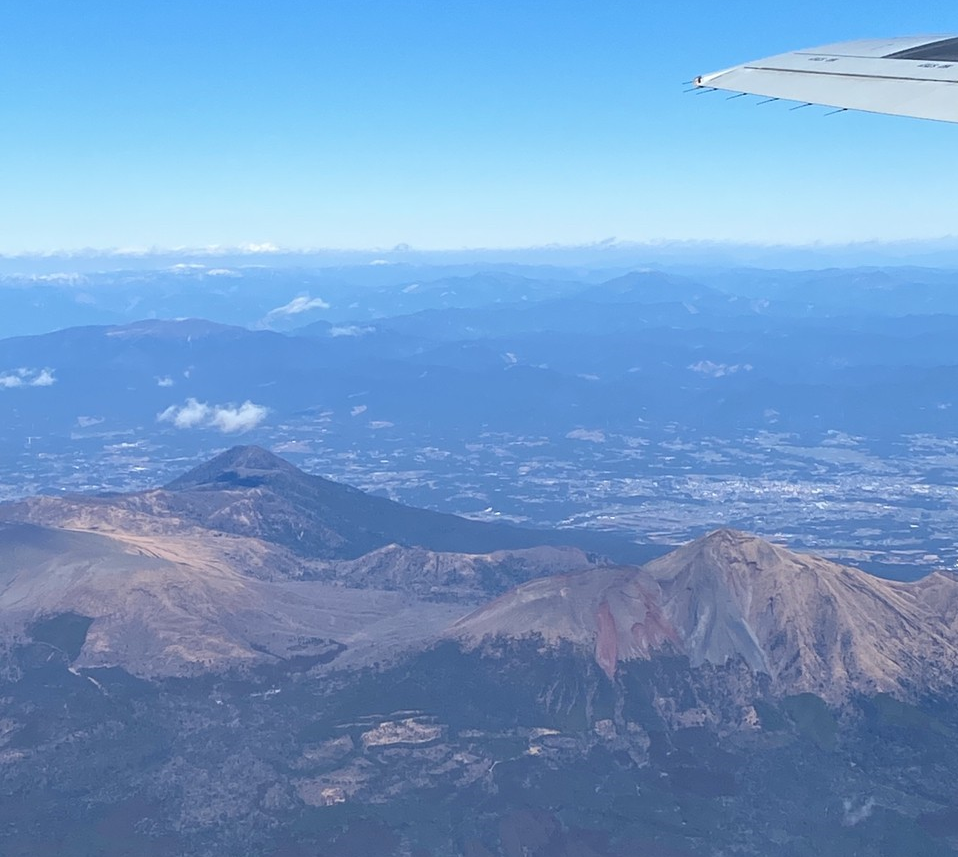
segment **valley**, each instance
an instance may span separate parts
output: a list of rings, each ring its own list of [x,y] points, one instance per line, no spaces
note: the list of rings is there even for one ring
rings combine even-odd
[[[481,520],[502,520],[542,529],[606,531],[665,550],[723,526],[754,532],[905,580],[958,562],[951,534],[958,525],[957,411],[952,407],[958,313],[949,270],[905,268],[798,271],[699,268],[693,271],[547,268],[532,266],[353,265],[338,271],[243,267],[225,262],[164,270],[84,273],[79,280],[44,280],[43,317],[12,310],[34,280],[7,276],[0,286],[14,336],[0,341],[0,388],[8,417],[0,428],[0,499],[12,500],[42,492],[138,491],[169,480],[238,441],[268,448],[308,471],[397,501]],[[269,315],[304,291],[324,294],[302,313]],[[38,333],[35,325],[59,316],[92,324]]]

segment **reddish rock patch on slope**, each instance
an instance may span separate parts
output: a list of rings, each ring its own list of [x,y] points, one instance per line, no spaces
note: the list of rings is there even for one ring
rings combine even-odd
[[[614,676],[618,652],[616,624],[608,601],[604,600],[599,606],[596,617],[597,625],[595,656],[598,663],[611,680]]]

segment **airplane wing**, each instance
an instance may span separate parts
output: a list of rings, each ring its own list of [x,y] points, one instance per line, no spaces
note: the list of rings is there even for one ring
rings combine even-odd
[[[696,78],[694,84],[698,88],[726,90],[737,93],[854,110],[958,123],[958,36],[926,36],[848,42],[783,54]]]

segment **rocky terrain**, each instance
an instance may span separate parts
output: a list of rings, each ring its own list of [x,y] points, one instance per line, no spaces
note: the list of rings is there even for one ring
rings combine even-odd
[[[176,676],[280,664],[310,667],[344,657],[351,661],[395,655],[409,645],[423,646],[461,613],[462,608],[420,601],[396,592],[353,590],[319,582],[259,580],[231,566],[228,557],[217,553],[218,541],[188,556],[182,542],[156,548],[103,535],[5,523],[0,526],[0,629],[8,639],[24,639],[35,622],[64,615],[82,617],[87,624],[81,644],[71,658],[72,668],[117,667],[142,677]],[[268,562],[270,547],[255,544],[249,549]]]
[[[451,622],[446,634],[470,646],[487,639],[539,638],[551,645],[564,641],[589,652],[612,681],[622,662],[665,655],[687,657],[692,667],[740,662],[780,693],[810,692],[834,702],[855,693],[908,695],[951,689],[958,661],[958,577],[940,571],[912,584],[893,582],[724,529],[641,566],[618,566],[575,547],[514,547],[542,534],[408,508],[305,473],[257,447],[236,447],[160,489],[129,495],[38,497],[0,507],[1,624],[15,635],[41,617],[73,613],[91,622],[78,666],[120,666],[138,675],[164,675],[274,663],[296,656],[332,660],[349,649],[352,663],[357,651],[426,646]],[[475,554],[467,549],[500,541],[507,547]]]
[[[85,617],[90,623],[85,642],[74,660],[75,667],[118,666],[140,676],[181,675],[289,662],[314,666],[334,660],[355,664],[397,655],[408,646],[424,646],[453,620],[484,598],[532,577],[594,565],[598,559],[576,548],[532,547],[478,554],[431,551],[428,546],[462,537],[466,545],[533,542],[534,533],[489,525],[401,506],[301,472],[265,450],[240,446],[161,489],[132,495],[36,497],[0,509],[0,628],[15,638],[37,619],[65,614]],[[387,541],[408,528],[404,546]],[[356,555],[360,545],[372,547],[369,553]]]
[[[941,857],[958,852],[958,708],[958,578],[939,572],[913,584],[893,583],[741,533],[722,529],[642,566],[614,565],[580,548],[530,545],[534,532],[492,527],[401,507],[301,473],[262,450],[238,447],[162,489],[132,495],[38,498],[0,508],[0,852],[11,857],[121,857],[212,857],[240,853],[268,857],[704,857],[743,855]]]
[[[467,641],[535,635],[552,642],[564,640],[589,648],[611,680],[620,662],[668,653],[686,657],[693,666],[740,661],[753,672],[769,676],[779,693],[811,692],[833,701],[858,693],[911,693],[953,689],[958,675],[958,628],[954,608],[958,594],[958,576],[939,571],[915,583],[896,583],[811,556],[797,554],[747,534],[721,529],[640,568],[604,568],[529,582],[456,623],[452,634]]]

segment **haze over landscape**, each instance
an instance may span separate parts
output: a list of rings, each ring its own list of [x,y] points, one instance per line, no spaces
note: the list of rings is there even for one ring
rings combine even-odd
[[[410,2],[83,4],[52,0],[0,11],[3,217],[0,242],[0,853],[5,857],[765,857],[941,857],[958,853],[958,233],[951,210],[955,126],[786,107],[682,92],[681,80],[763,55],[852,38],[946,29],[938,6],[662,7],[604,2],[453,4]]]

